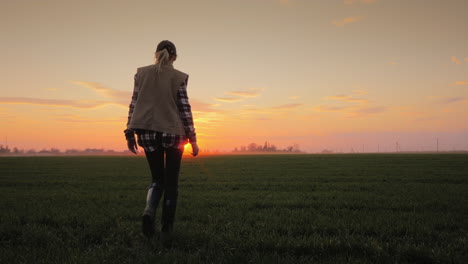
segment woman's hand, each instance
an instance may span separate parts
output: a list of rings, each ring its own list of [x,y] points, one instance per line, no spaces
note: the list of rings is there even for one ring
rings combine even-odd
[[[192,153],[191,153],[194,157],[198,155],[199,152],[199,148],[196,142],[192,142],[194,143],[191,143],[192,149]]]
[[[127,140],[127,145],[129,150],[135,154],[137,154],[138,147],[136,142],[135,138],[130,138],[128,139]]]

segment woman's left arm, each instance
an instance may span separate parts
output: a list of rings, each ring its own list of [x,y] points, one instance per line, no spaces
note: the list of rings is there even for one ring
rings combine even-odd
[[[133,130],[129,128],[129,123],[130,123],[138,96],[139,88],[137,84],[137,74],[135,74],[134,79],[134,88],[132,97],[131,102],[129,106],[128,119],[126,126],[127,127],[124,131],[127,142],[128,147],[130,151],[136,154],[136,150],[138,149],[135,138],[134,132]]]

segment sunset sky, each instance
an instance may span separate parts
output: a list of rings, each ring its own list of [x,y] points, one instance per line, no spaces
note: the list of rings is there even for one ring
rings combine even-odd
[[[468,149],[468,0],[196,0],[151,1],[89,0],[7,0],[0,3],[1,50],[0,143],[24,149],[58,148],[62,150],[68,149],[101,148],[119,150],[127,149],[123,131],[126,127],[128,108],[133,88],[133,77],[138,67],[153,64],[154,51],[160,40],[168,39],[176,44],[179,56],[174,66],[190,75],[188,91],[201,150],[229,150],[251,142],[260,143],[268,141],[282,148],[296,143],[304,151],[317,152],[327,149],[346,152],[355,151],[393,151],[398,141],[402,150],[435,150],[437,137],[441,150]]]

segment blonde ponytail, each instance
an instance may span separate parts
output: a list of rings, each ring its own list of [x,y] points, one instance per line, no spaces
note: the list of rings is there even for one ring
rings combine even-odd
[[[162,49],[161,51],[155,52],[156,71],[158,72],[161,70],[161,66],[170,64],[170,62],[171,56],[167,50],[168,49]]]

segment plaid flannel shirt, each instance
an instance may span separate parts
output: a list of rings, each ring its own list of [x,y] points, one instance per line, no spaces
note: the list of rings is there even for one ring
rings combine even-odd
[[[185,131],[185,135],[177,135],[160,131],[154,131],[138,129],[132,129],[128,128],[138,97],[139,87],[137,83],[137,74],[134,75],[134,89],[131,102],[129,106],[129,111],[127,124],[127,128],[124,132],[127,140],[135,140],[134,132],[138,135],[138,144],[145,149],[144,150],[149,152],[154,151],[157,145],[157,137],[159,132],[161,143],[164,148],[183,148],[188,141],[192,143],[196,143],[196,136],[191,108],[187,93],[187,80],[182,84],[178,90],[176,103]]]

